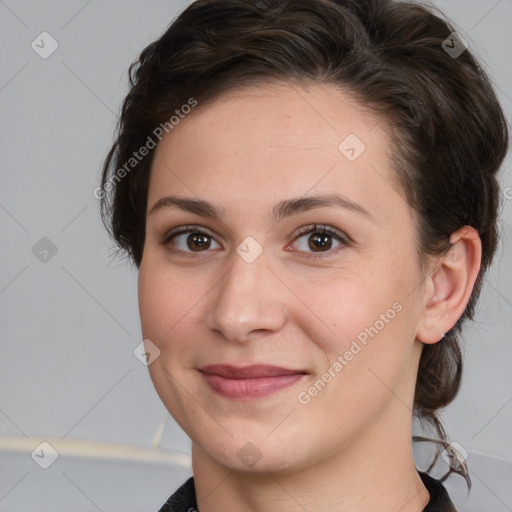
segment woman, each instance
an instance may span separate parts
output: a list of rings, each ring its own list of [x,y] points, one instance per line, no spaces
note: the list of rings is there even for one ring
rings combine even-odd
[[[406,2],[339,0],[199,0],[188,7],[159,40],[148,46],[130,70],[131,89],[124,102],[118,136],[105,162],[102,184],[104,221],[116,241],[138,267],[140,316],[151,378],[166,408],[192,440],[193,477],[172,495],[161,511],[197,510],[204,512],[235,510],[267,511],[455,511],[442,483],[415,468],[410,437],[413,416],[434,427],[455,462],[461,456],[449,446],[437,412],[453,400],[461,382],[461,359],[458,337],[463,320],[472,316],[484,274],[495,252],[498,193],[496,174],[506,152],[508,135],[504,116],[486,76],[452,26],[425,7]],[[450,468],[469,480],[465,463],[460,460]]]

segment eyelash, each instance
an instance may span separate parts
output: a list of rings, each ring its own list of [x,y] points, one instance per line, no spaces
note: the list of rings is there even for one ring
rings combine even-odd
[[[305,226],[299,229],[297,235],[292,242],[296,242],[301,237],[308,234],[324,234],[332,237],[341,243],[338,247],[324,251],[319,251],[318,253],[310,252],[308,257],[319,258],[326,257],[336,253],[344,247],[349,245],[350,241],[349,237],[343,233],[336,230],[332,229],[325,225],[312,224],[314,225]]]
[[[329,228],[328,226],[320,224],[321,225],[315,224],[300,228],[292,243],[307,234],[325,234],[331,236],[340,242],[340,246],[327,251],[311,252],[308,257],[319,258],[329,256],[337,252],[345,246],[349,245],[350,239],[347,235]],[[167,246],[174,237],[183,234],[190,234],[194,233],[206,236],[215,240],[215,237],[199,226],[191,225],[185,225],[170,231],[163,238],[162,245]],[[176,251],[185,253],[191,257],[198,257],[200,252],[209,252],[208,250],[204,251],[184,251],[177,249]],[[307,251],[299,251],[303,252]]]

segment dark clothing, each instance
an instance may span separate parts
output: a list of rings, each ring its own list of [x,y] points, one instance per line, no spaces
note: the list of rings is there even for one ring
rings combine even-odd
[[[449,497],[447,492],[442,483],[425,473],[418,472],[422,480],[430,495],[430,500],[427,506],[424,508],[423,512],[457,512]],[[168,500],[158,512],[197,512],[197,507],[194,480],[191,476]]]
[[[430,495],[430,501],[424,509],[423,512],[457,512],[443,484],[426,473],[418,472],[422,480]]]

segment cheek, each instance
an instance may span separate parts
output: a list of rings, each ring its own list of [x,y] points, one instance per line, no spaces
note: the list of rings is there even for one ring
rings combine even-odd
[[[182,427],[182,412],[186,407],[187,394],[183,395],[183,389],[191,389],[189,372],[182,369],[192,367],[197,349],[194,340],[198,339],[197,332],[197,320],[193,319],[197,308],[199,289],[189,280],[182,280],[176,272],[170,272],[163,264],[149,264],[149,260],[142,263],[139,272],[138,286],[139,310],[143,338],[151,340],[160,350],[159,356],[147,367],[155,388],[165,406]]]
[[[317,314],[315,318],[311,315],[307,318],[303,317],[301,326],[307,337],[315,342],[325,355],[314,379],[324,378],[329,381],[328,389],[317,402],[322,403],[330,402],[347,404],[356,411],[359,404],[364,403],[371,409],[380,407],[389,397],[389,390],[396,387],[410,358],[414,337],[414,297],[404,283],[413,282],[416,277],[414,266],[404,261],[393,264],[365,265],[364,270],[333,276],[328,280],[316,282],[314,288],[302,282],[296,294],[307,299],[307,305]],[[317,390],[311,389],[313,396]],[[317,387],[323,389],[321,382]],[[309,395],[307,386],[304,391]],[[314,385],[314,381],[307,384]]]
[[[379,290],[372,285],[359,282],[359,286],[348,288],[341,292],[336,288],[318,295],[317,305],[330,329],[329,336],[316,338],[318,345],[326,357],[316,368],[317,372],[301,389],[302,394],[297,397],[300,404],[309,404],[305,409],[309,418],[320,417],[331,407],[342,407],[344,414],[350,411],[350,418],[343,417],[344,429],[356,431],[363,424],[379,414],[394,396],[390,390],[397,390],[410,358],[413,337],[406,311],[408,306],[396,299],[397,295],[393,289]],[[310,323],[306,331],[308,338],[316,340]]]
[[[197,285],[193,280],[182,280],[177,272],[172,273],[162,265],[143,262],[139,270],[138,291],[139,311],[143,336],[152,340],[158,345],[171,338],[174,330],[179,328],[186,316],[197,301],[196,297],[199,292]]]
[[[392,323],[396,323],[397,309],[401,309],[400,302],[400,295],[398,291],[401,287],[392,282],[384,280],[379,281],[378,276],[383,274],[380,270],[370,271],[367,266],[364,272],[341,276],[331,275],[329,279],[322,281],[316,281],[314,286],[309,283],[299,283],[295,290],[298,297],[303,298],[303,302],[308,306],[309,313],[302,323],[305,332],[309,332],[312,339],[317,337],[311,334],[314,329],[319,336],[319,343],[331,359],[337,355],[349,349],[352,341],[358,339],[363,343],[370,336],[368,330],[374,333],[376,329],[379,333],[391,330]]]

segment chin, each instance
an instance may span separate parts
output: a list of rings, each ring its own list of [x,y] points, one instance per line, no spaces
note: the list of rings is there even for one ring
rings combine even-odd
[[[212,459],[218,464],[237,472],[248,473],[255,475],[260,474],[264,476],[269,474],[284,474],[296,471],[307,464],[307,454],[299,452],[298,447],[304,448],[300,441],[294,442],[287,436],[285,440],[278,437],[272,441],[265,439],[265,433],[254,436],[248,436],[236,435],[232,437],[226,434],[223,441],[216,439],[216,443],[212,444],[213,436],[206,439],[199,439],[199,442],[195,441],[208,455]]]

